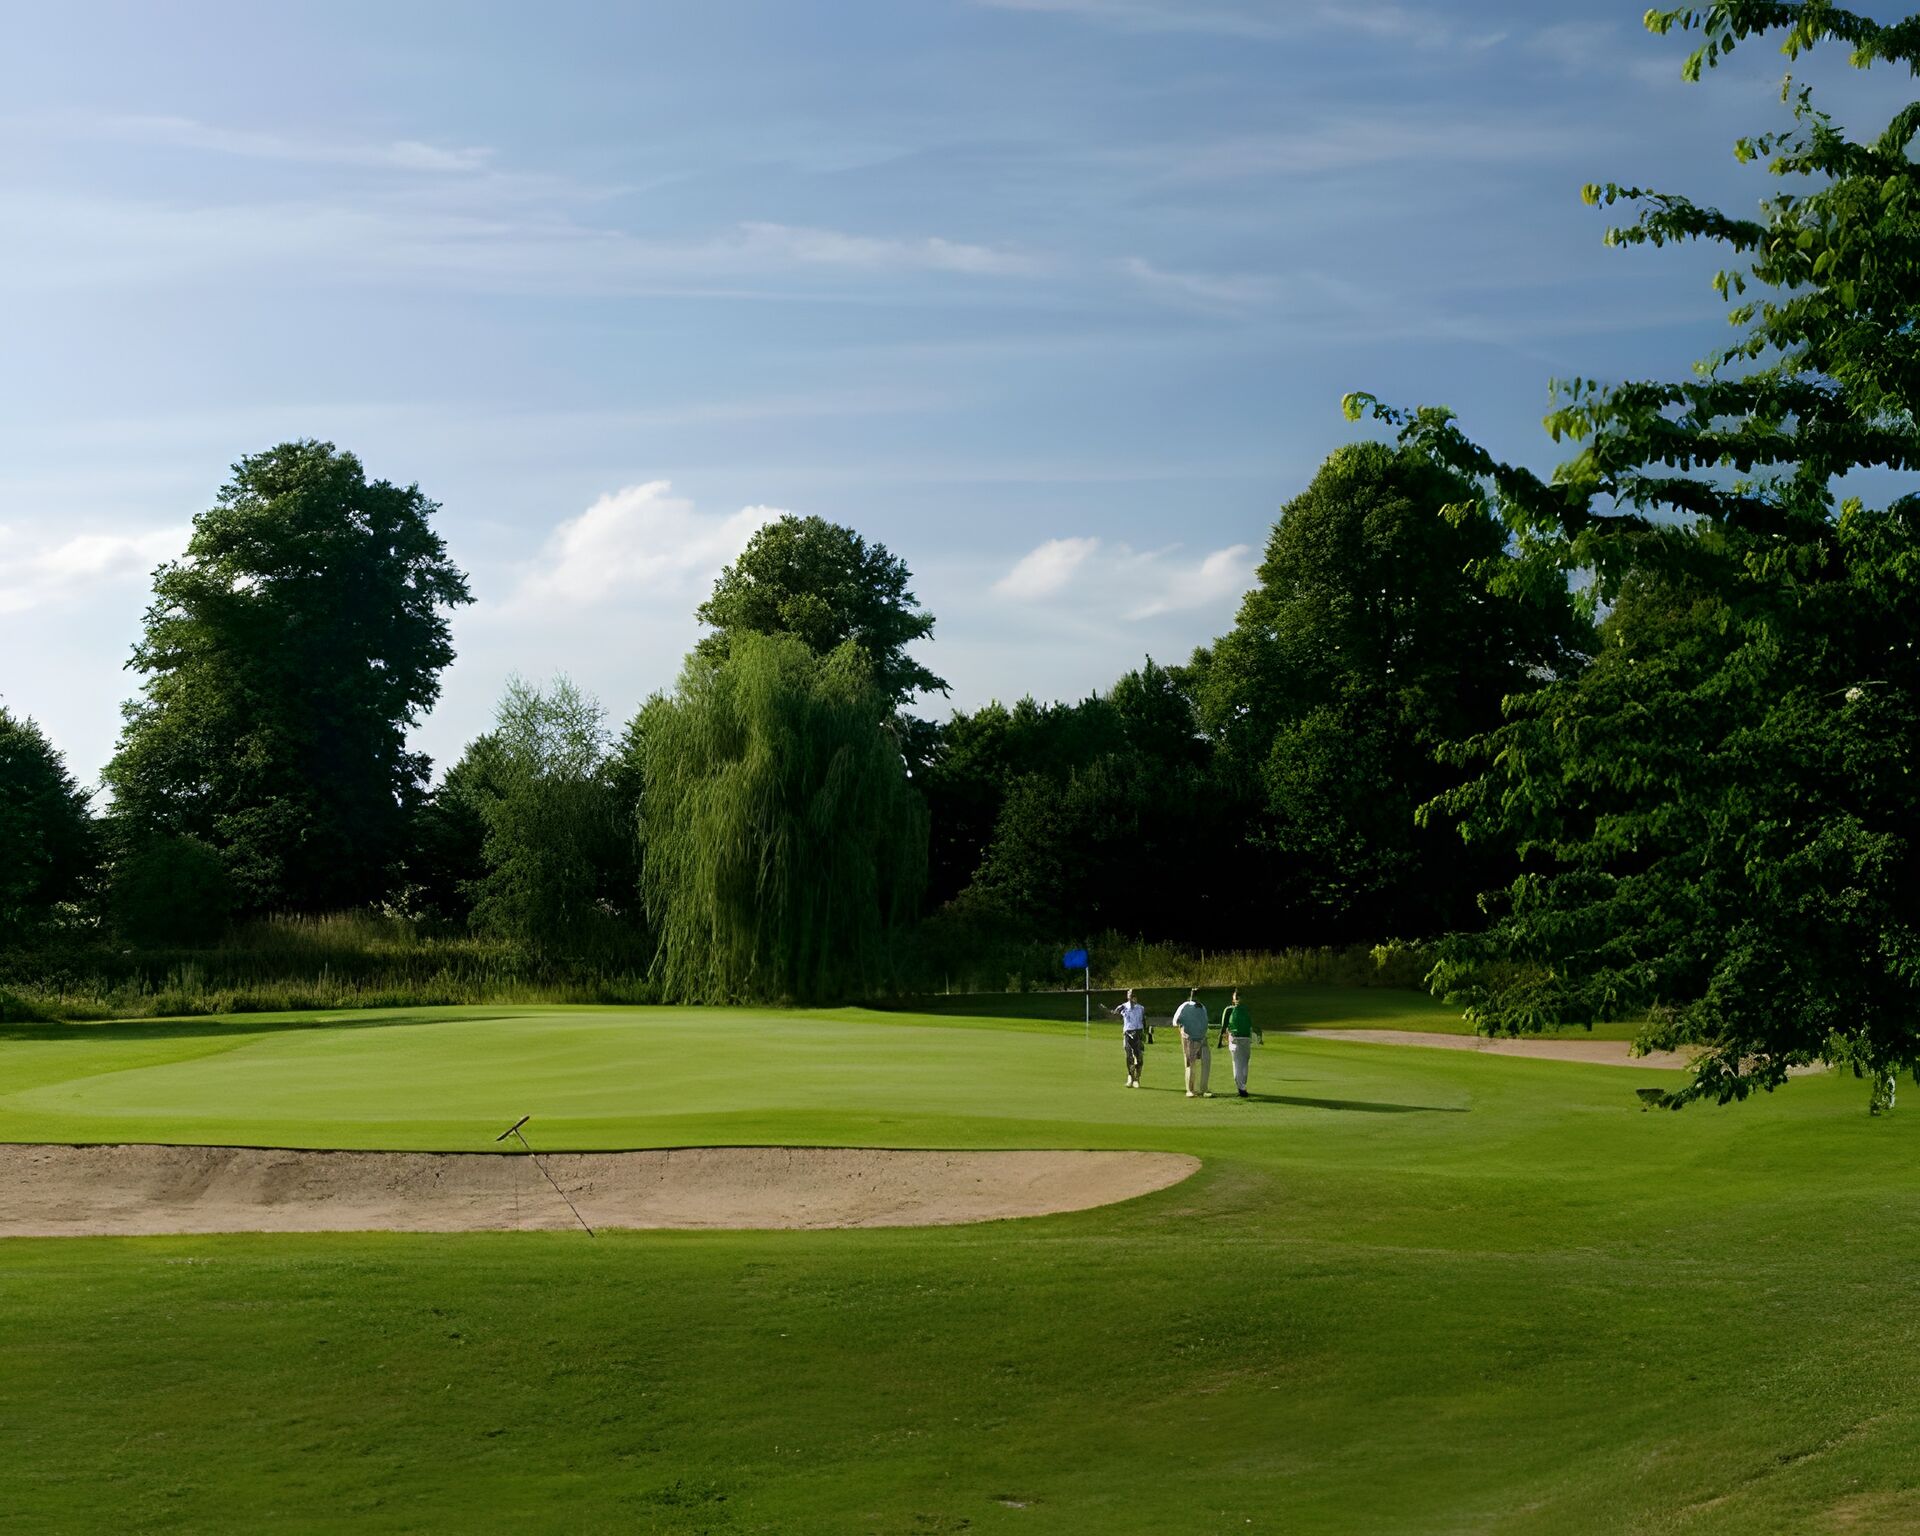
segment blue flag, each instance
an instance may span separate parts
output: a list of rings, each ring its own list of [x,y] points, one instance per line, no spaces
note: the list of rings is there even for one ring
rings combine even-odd
[[[1063,969],[1086,969],[1089,964],[1089,953],[1085,948],[1071,950],[1065,953],[1062,960]]]

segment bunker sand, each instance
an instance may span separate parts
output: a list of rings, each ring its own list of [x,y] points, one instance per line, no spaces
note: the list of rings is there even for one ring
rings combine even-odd
[[[1546,1060],[1683,1071],[1691,1064],[1688,1055],[1658,1050],[1642,1055],[1633,1055],[1630,1042],[1604,1039],[1549,1039],[1490,1037],[1392,1029],[1306,1029],[1288,1032],[1314,1038],[1356,1042],[1417,1046]]]
[[[1598,1039],[1550,1039],[1491,1037],[1389,1029],[1306,1029],[1288,1032],[1313,1038],[1470,1051],[1548,1060],[1683,1071],[1690,1064],[1688,1056],[1680,1053],[1659,1051],[1634,1056],[1628,1041]]]
[[[0,1144],[0,1237],[268,1232],[546,1230],[577,1228],[575,1218],[533,1158],[524,1154],[384,1153],[197,1146]],[[594,1228],[699,1229],[798,1229],[943,1225],[1080,1211],[1168,1188],[1198,1170],[1199,1159],[1185,1155],[1126,1151],[935,1151],[839,1148],[699,1147],[621,1152],[541,1154],[539,1161]]]

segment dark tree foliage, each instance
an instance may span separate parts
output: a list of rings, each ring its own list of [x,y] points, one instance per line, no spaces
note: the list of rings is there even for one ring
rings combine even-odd
[[[1144,754],[1173,766],[1205,763],[1208,749],[1194,728],[1191,705],[1174,676],[1149,658],[1141,669],[1122,678],[1110,692],[1073,704],[1041,704],[1028,697],[1009,707],[995,701],[970,714],[958,711],[940,730],[915,779],[927,800],[933,825],[929,894],[936,905],[961,894],[981,868],[1014,785],[1025,776],[1061,786],[1077,771],[1110,754]]]
[[[1702,1046],[1691,1084],[1669,1102],[1734,1099],[1781,1084],[1791,1066],[1825,1059],[1872,1078],[1875,1109],[1891,1103],[1893,1074],[1920,1066],[1920,799],[1909,759],[1920,723],[1920,500],[1910,480],[1920,460],[1920,172],[1912,153],[1920,102],[1903,109],[1877,138],[1850,138],[1802,92],[1789,91],[1793,125],[1738,146],[1783,184],[1749,219],[1635,188],[1589,187],[1589,202],[1638,204],[1639,220],[1608,238],[1624,245],[1710,240],[1730,253],[1720,281],[1738,338],[1685,382],[1569,383],[1547,425],[1582,447],[1548,482],[1491,458],[1440,409],[1399,416],[1406,441],[1477,480],[1526,553],[1512,581],[1585,579],[1594,602],[1613,606],[1594,666],[1527,697],[1468,754],[1481,775],[1443,800],[1472,836],[1520,840],[1536,867],[1493,900],[1491,930],[1452,941],[1435,976],[1489,1030],[1508,1032],[1648,1013],[1647,1046]],[[1729,3],[1648,15],[1654,31],[1697,26],[1706,36],[1690,76],[1754,33],[1784,28],[1789,56],[1829,36],[1852,44],[1855,64],[1920,62],[1920,21],[1883,26],[1828,4]]]
[[[869,544],[853,530],[817,517],[788,514],[757,530],[737,560],[722,571],[708,600],[696,610],[696,616],[716,631],[700,642],[700,653],[711,658],[725,655],[732,637],[739,633],[794,634],[818,657],[850,641],[868,657],[876,684],[899,709],[916,693],[945,693],[947,684],[907,654],[907,646],[930,637],[935,623],[910,590],[911,573],[905,563],[879,543]]]
[[[487,868],[484,853],[487,834],[486,806],[503,792],[498,743],[490,732],[474,739],[437,785],[421,799],[414,813],[406,861],[402,904],[410,914],[428,921],[457,926],[467,925]]]
[[[1234,842],[1217,840],[1204,770],[1182,769],[1150,757],[1110,751],[1071,771],[1063,782],[1033,774],[1014,781],[998,819],[992,844],[962,903],[1010,919],[1027,934],[1077,940],[1109,932],[1145,937],[1219,944],[1230,941],[1237,922],[1220,867],[1231,860]]]
[[[78,898],[93,869],[97,851],[88,794],[76,785],[61,755],[34,721],[0,707],[0,941],[45,920],[58,905]]]
[[[1500,719],[1501,700],[1577,662],[1584,634],[1562,582],[1527,592],[1495,591],[1490,578],[1507,559],[1505,530],[1484,510],[1442,519],[1440,509],[1472,495],[1468,483],[1421,455],[1364,442],[1337,451],[1275,523],[1257,579],[1229,633],[1193,658],[1191,684],[1200,722],[1227,758],[1261,786],[1258,818],[1249,831],[1281,855],[1288,872],[1296,932],[1339,940],[1428,935],[1465,919],[1490,870],[1484,861],[1464,858],[1447,828],[1416,826],[1415,810],[1460,778],[1436,756],[1442,745],[1485,731]]]
[[[1250,943],[1271,932],[1274,884],[1268,859],[1245,843],[1244,798],[1198,728],[1183,677],[1149,660],[1104,693],[1075,704],[994,706],[951,720],[923,781],[933,813],[936,895],[956,899],[955,912],[1028,937],[1083,938],[1106,932],[1215,944]]]
[[[138,944],[205,945],[220,939],[235,905],[232,883],[219,852],[192,836],[161,833],[146,838],[113,860],[108,895],[110,919],[117,937]]]
[[[424,786],[428,764],[406,748],[406,731],[438,695],[440,673],[454,658],[445,611],[471,598],[430,522],[437,508],[417,488],[367,480],[358,459],[325,443],[301,440],[241,459],[213,507],[197,516],[185,558],[160,567],[132,667],[147,676],[142,698],[127,706],[120,746],[105,774],[126,848],[160,835],[191,835],[219,850],[243,910],[328,910],[379,900],[393,884],[410,814]]]
[[[1025,776],[1035,776],[1044,782],[1062,782],[1075,766],[1089,761],[1107,745],[1091,716],[1106,713],[1097,700],[1078,705],[1040,704],[1028,697],[1009,707],[994,701],[971,713],[958,712],[941,727],[935,748],[915,780],[926,798],[931,818],[929,900],[941,905],[963,892],[980,868],[1013,785]]]

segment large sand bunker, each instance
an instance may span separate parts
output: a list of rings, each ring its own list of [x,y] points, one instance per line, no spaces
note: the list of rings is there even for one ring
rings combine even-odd
[[[808,1228],[942,1225],[1082,1210],[1163,1189],[1189,1176],[1200,1163],[1184,1155],[1120,1151],[936,1151],[835,1148],[729,1147],[528,1155],[273,1150],[240,1147],[0,1144],[0,1236],[127,1235],[240,1232],[551,1230],[578,1226],[556,1183],[594,1228]]]

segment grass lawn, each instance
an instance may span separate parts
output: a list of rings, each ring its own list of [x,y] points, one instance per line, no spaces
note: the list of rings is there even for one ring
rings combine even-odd
[[[735,1142],[1162,1148],[1199,1154],[1204,1170],[1170,1192],[1080,1215],[922,1231],[294,1236],[0,1241],[0,1531],[1216,1532],[1788,1532],[1920,1530],[1920,1404],[1909,1383],[1920,1335],[1920,1109],[1871,1120],[1860,1083],[1819,1077],[1739,1108],[1643,1114],[1631,1094],[1661,1074],[1309,1039],[1276,1039],[1255,1058],[1255,1102],[1184,1100],[1166,1037],[1149,1054],[1147,1091],[1123,1091],[1117,1030],[905,1014],[474,1008],[375,1014],[0,1029],[0,1140],[155,1140],[478,1150],[526,1111],[538,1146],[593,1148]],[[1382,994],[1301,988],[1296,1023],[1366,1016]]]

